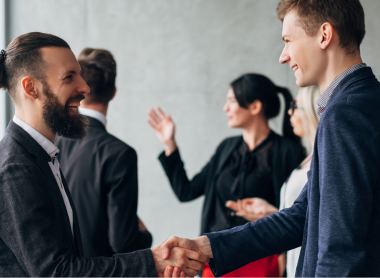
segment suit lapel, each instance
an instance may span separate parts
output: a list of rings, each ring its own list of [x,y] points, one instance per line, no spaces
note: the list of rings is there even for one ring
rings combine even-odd
[[[65,191],[70,203],[71,209],[72,207],[73,217],[73,231],[74,235],[75,249],[77,253],[77,255],[82,256],[83,256],[83,247],[81,237],[80,228],[78,219],[74,204],[72,200],[71,195],[69,190],[65,179],[61,170],[60,171],[61,177]]]

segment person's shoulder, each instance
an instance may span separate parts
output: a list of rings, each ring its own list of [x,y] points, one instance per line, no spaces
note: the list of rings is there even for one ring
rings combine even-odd
[[[2,168],[9,164],[22,163],[27,164],[32,162],[33,160],[32,155],[16,140],[10,135],[6,134],[3,138],[0,143],[0,152],[1,156],[0,163],[0,168]]]
[[[302,144],[291,139],[283,136],[281,136],[273,131],[272,131],[274,138],[274,142],[280,149],[284,150],[288,150],[292,152],[297,151],[304,151]]]
[[[133,160],[133,161],[137,160],[137,152],[132,146],[121,140],[115,136],[109,133],[105,134],[104,133],[100,139],[99,137],[98,146],[98,151],[111,158],[117,158],[123,160]]]

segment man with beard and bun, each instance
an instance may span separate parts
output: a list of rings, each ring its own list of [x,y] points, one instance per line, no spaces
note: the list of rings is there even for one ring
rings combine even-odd
[[[56,144],[61,151],[58,157],[62,171],[65,177],[78,215],[83,243],[85,257],[102,256],[108,257],[121,252],[129,252],[151,247],[153,238],[137,215],[138,186],[137,169],[137,155],[134,149],[106,131],[108,105],[115,95],[116,63],[111,53],[103,49],[86,48],[79,54],[78,61],[81,67],[81,76],[90,88],[91,93],[82,101],[79,110],[89,121],[89,129],[87,134],[83,139],[75,141],[61,136],[56,138]]]
[[[53,142],[57,134],[74,140],[82,138],[86,133],[88,123],[87,118],[78,113],[79,104],[89,92],[89,88],[80,75],[80,67],[68,44],[61,38],[48,34],[34,32],[22,35],[13,40],[6,49],[0,52],[0,87],[7,90],[16,108],[13,120],[8,124],[7,133],[0,143],[0,275],[17,277],[30,276],[69,276],[73,277],[84,276],[105,276],[109,277],[124,276],[155,276],[169,265],[179,267],[188,275],[195,276],[208,260],[205,256],[189,250],[178,248],[174,250],[169,260],[163,260],[162,244],[154,248],[126,254],[116,254],[112,257],[84,257],[78,221],[73,203],[58,161],[56,157],[59,151]]]

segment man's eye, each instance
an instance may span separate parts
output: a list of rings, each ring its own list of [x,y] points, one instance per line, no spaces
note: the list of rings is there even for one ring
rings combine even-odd
[[[71,80],[73,76],[71,75],[68,76],[63,79],[67,80]]]

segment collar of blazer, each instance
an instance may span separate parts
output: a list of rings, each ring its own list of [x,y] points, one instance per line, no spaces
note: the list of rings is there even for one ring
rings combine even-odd
[[[47,162],[51,161],[51,157],[29,134],[11,120],[7,128],[7,132],[27,150],[28,152],[34,156],[39,160],[41,160],[44,164],[48,165]]]

